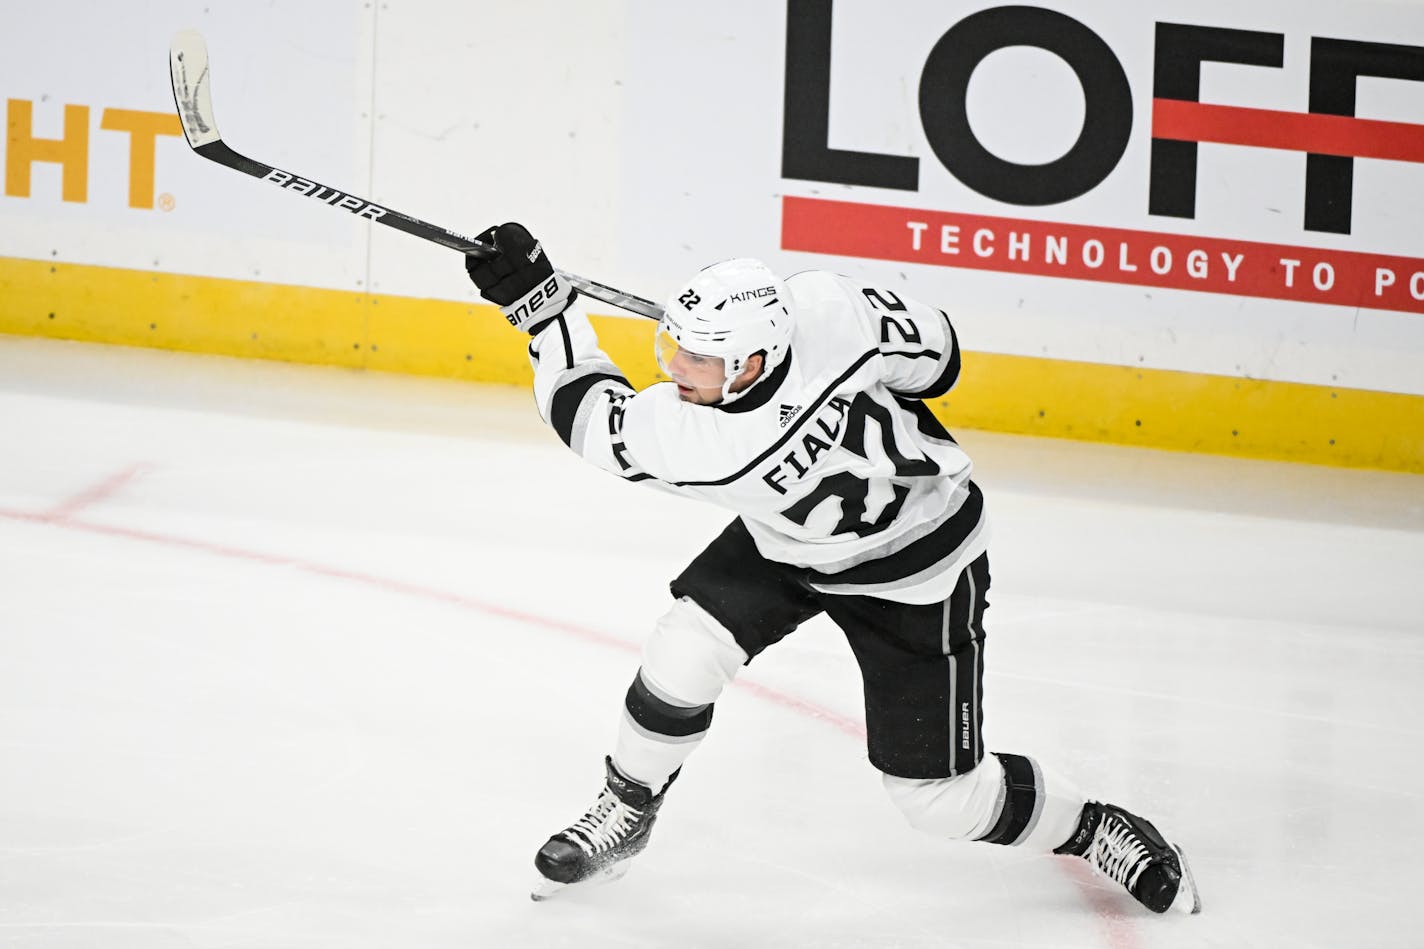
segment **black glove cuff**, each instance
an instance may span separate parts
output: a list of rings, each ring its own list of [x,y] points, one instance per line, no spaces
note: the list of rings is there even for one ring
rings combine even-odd
[[[551,318],[543,320],[532,326],[527,327],[526,331],[531,338],[542,332],[550,325],[561,318],[573,304],[580,293],[576,288],[571,290],[567,303],[564,308],[560,313]]]

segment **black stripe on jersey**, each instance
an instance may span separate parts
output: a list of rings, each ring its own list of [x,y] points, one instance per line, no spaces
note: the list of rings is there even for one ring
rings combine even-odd
[[[553,395],[550,407],[550,423],[562,441],[571,448],[573,428],[579,408],[592,387],[602,382],[612,381],[630,389],[632,388],[623,376],[610,373],[591,373],[559,387]]]
[[[958,510],[933,531],[893,555],[870,561],[837,573],[829,574],[811,571],[807,579],[814,584],[830,585],[849,584],[878,584],[904,579],[927,569],[942,561],[959,549],[983,518],[983,496],[977,485],[970,481],[968,485],[968,496]]]
[[[567,368],[572,369],[575,364],[571,339],[566,322],[562,314],[556,318],[556,320],[562,339],[565,356],[565,363]]]
[[[951,346],[950,357],[943,371],[931,383],[921,390],[904,394],[917,399],[936,398],[944,395],[951,389],[957,380],[961,367],[961,355],[956,333],[947,315],[941,309],[940,314],[945,320]]]
[[[896,400],[902,408],[909,412],[915,417],[918,431],[923,435],[929,438],[957,445],[957,442],[924,402],[920,400],[907,397],[897,397]]]
[[[760,455],[736,473],[717,480],[668,482],[676,486],[717,486],[729,484],[744,476],[776,452],[798,432],[800,427],[810,421],[819,407],[849,378],[853,375],[867,362],[874,357],[881,355],[879,349],[873,349],[864,353],[839,377],[835,380],[813,401],[805,407],[795,422],[789,425],[784,435]],[[726,410],[731,411],[738,403],[734,403]]]

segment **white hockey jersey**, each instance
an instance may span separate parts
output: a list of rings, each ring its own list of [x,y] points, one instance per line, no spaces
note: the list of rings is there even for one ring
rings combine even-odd
[[[796,319],[787,357],[771,373],[730,404],[707,406],[682,401],[670,381],[635,392],[599,347],[592,326],[577,303],[530,342],[538,410],[565,443],[589,461],[618,476],[711,502],[739,514],[765,558],[808,569],[807,581],[824,592],[871,595],[913,604],[947,600],[962,568],[986,549],[987,533],[981,494],[970,478],[972,463],[920,400],[947,393],[958,377],[960,357],[955,334],[945,313],[885,289],[866,287],[829,272],[809,271],[787,279]]]

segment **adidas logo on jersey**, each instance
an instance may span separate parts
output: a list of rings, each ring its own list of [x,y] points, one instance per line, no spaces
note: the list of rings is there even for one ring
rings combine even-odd
[[[781,404],[779,416],[780,422],[780,427],[785,428],[803,408],[801,405],[795,405]]]

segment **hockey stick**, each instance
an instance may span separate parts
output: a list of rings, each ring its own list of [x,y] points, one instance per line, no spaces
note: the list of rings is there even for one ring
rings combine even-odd
[[[170,67],[174,99],[187,142],[197,155],[331,206],[468,255],[487,259],[498,253],[494,247],[295,174],[249,159],[230,148],[218,133],[211,98],[210,64],[205,41],[199,31],[188,30],[177,33],[170,44]],[[662,318],[664,308],[651,301],[562,270],[556,272],[588,296],[655,321]]]

